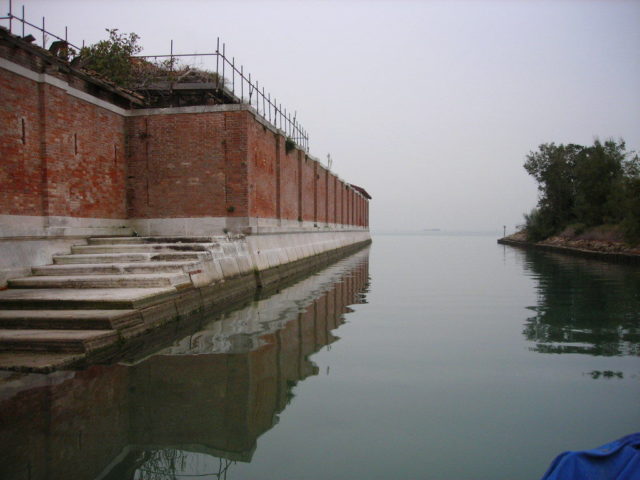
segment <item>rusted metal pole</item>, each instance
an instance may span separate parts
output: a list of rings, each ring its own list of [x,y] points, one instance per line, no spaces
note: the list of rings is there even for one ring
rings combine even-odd
[[[173,41],[171,38],[170,43],[170,73],[172,74],[173,72]],[[172,77],[172,75],[170,76]]]
[[[218,36],[217,38],[216,51],[216,89],[220,88],[219,87],[219,46],[220,40]]]
[[[260,94],[260,88],[259,83],[256,79],[255,86],[255,93],[256,91],[255,99],[256,103],[255,108],[258,114],[260,114],[259,106]]]
[[[226,45],[227,44],[223,43],[222,62],[222,86],[223,90],[225,86],[225,73],[226,53]]]

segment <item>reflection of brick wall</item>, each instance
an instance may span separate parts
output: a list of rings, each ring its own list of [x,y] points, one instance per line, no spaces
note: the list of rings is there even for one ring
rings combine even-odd
[[[297,148],[287,151],[284,135],[260,119],[247,106],[193,107],[147,111],[129,110],[125,94],[75,73],[48,68],[48,62],[27,48],[9,48],[0,41],[0,89],[3,98],[0,104],[0,155],[2,159],[0,174],[0,214],[115,219],[138,218],[255,217],[317,223],[319,227],[329,223],[366,224],[364,214],[366,201],[356,202],[354,197],[362,198],[318,162]]]

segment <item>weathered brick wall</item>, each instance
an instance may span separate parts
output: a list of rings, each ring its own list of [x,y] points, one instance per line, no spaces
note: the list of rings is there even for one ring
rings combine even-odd
[[[288,154],[285,150],[284,137],[280,137],[280,204],[281,218],[288,220],[297,220],[300,215],[300,182],[300,162],[299,158],[303,153],[299,150],[291,150]]]
[[[241,214],[247,200],[237,190],[243,190],[246,176],[233,171],[233,167],[243,168],[243,159],[238,154],[245,148],[241,129],[242,121],[237,114],[243,112],[221,112],[217,113],[203,113],[137,116],[129,118],[129,155],[128,214],[130,218],[154,218],[177,217],[222,216]],[[225,186],[228,181],[231,188],[225,193]],[[227,211],[232,205],[234,212]],[[238,153],[225,155],[229,151]]]
[[[319,223],[366,223],[367,202],[361,203],[359,217],[355,213],[354,193],[316,161],[297,148],[287,152],[284,137],[255,118],[251,111],[235,107],[206,112],[170,110],[164,113],[121,109],[127,103],[124,94],[68,69],[29,47],[19,48],[0,42],[0,56],[35,73],[46,73],[46,79],[0,68],[0,125],[0,153],[3,159],[0,174],[0,214],[115,219],[144,218],[255,217]],[[79,92],[91,93],[96,101],[90,101]],[[79,91],[68,91],[67,85]]]
[[[328,173],[326,169],[319,164],[317,164],[316,171],[316,197],[317,223],[327,223],[327,183]]]
[[[249,217],[278,218],[277,206],[278,190],[277,174],[279,166],[279,148],[277,135],[265,126],[254,120],[249,122],[248,128],[249,152],[248,164],[249,186]]]
[[[124,117],[67,94],[63,89],[47,84],[41,84],[0,68],[0,87],[3,95],[0,104],[0,120],[4,128],[0,132],[0,144],[3,166],[0,172],[0,213],[15,215],[46,215],[103,218],[125,218],[125,192],[126,172]]]
[[[336,205],[336,183],[337,177],[328,171],[327,178],[327,221],[332,224],[336,223],[336,213],[335,209]]]
[[[69,95],[59,88],[49,85],[43,85],[44,95],[44,132],[48,215],[99,218],[126,218],[125,188],[126,182],[125,134],[124,117]]]
[[[315,193],[316,186],[315,177],[316,171],[315,173],[316,162],[307,156],[303,156],[301,163],[301,216],[303,221],[316,222]]]
[[[336,224],[344,224],[344,204],[343,200],[344,192],[344,183],[339,179],[337,179],[336,184],[336,193],[335,191],[336,199]]]
[[[42,161],[40,153],[41,137],[37,83],[26,79],[13,73],[0,69],[0,90],[2,94],[0,104],[0,147],[2,167],[0,169],[0,213],[15,215],[43,215],[43,194],[44,188],[42,172]]]

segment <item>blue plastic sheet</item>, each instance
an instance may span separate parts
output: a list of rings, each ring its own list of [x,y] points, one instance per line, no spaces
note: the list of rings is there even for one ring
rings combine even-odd
[[[552,463],[542,480],[640,480],[640,433],[635,433],[593,449],[582,451],[571,451],[560,454]]]

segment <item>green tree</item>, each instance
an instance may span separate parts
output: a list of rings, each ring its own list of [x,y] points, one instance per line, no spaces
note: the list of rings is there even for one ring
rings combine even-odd
[[[133,66],[131,61],[131,57],[139,53],[142,49],[138,44],[139,36],[134,33],[119,33],[117,29],[106,29],[109,34],[109,38],[81,49],[80,53],[81,63],[84,68],[95,71],[120,86],[125,87],[130,86],[132,82]]]
[[[540,145],[538,151],[527,154],[524,167],[537,181],[540,194],[537,208],[525,216],[527,232],[530,240],[538,241],[557,233],[569,224],[576,223],[592,226],[609,223],[622,224],[628,238],[640,239],[640,162],[634,152],[627,152],[624,141],[607,140],[603,143],[596,139],[593,145],[588,147],[574,144],[565,145],[550,143]]]
[[[603,144],[597,139],[592,147],[583,147],[578,154],[574,167],[575,183],[575,194],[574,215],[582,223],[591,226],[608,223],[617,223],[622,220],[623,210],[621,197],[623,176],[623,164],[625,160],[625,145],[623,141],[617,143],[610,139]]]
[[[573,220],[572,216],[575,202],[575,188],[574,167],[577,155],[583,147],[572,144],[566,146],[551,143],[540,145],[538,152],[530,152],[523,167],[538,181],[538,189],[540,193],[537,211],[531,214],[531,219],[525,219],[535,221],[535,229],[529,231],[530,235],[535,231],[533,240],[538,240],[552,234],[563,226]]]

